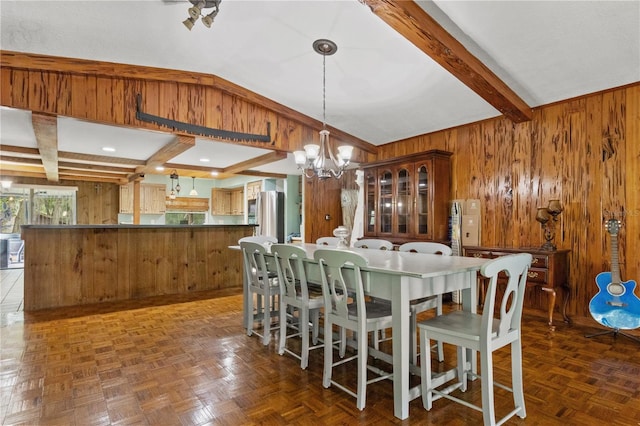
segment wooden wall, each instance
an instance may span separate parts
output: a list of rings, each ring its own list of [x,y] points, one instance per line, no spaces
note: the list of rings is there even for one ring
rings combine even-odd
[[[355,170],[349,170],[339,179],[330,178],[325,180],[311,179],[303,178],[304,192],[304,230],[305,242],[314,242],[320,237],[329,236],[333,236],[333,230],[344,223],[342,215],[341,198],[341,189],[357,189]],[[325,219],[327,214],[330,216],[329,220]]]
[[[49,186],[74,186],[78,188],[76,196],[77,203],[76,204],[77,224],[118,224],[119,200],[119,185],[116,184],[97,182],[73,181],[67,180],[59,184],[42,179],[27,177],[12,177],[13,183],[20,184],[38,185]]]
[[[535,221],[536,207],[547,205],[550,199],[559,198],[565,208],[559,219],[555,242],[558,247],[570,249],[570,277],[573,294],[568,310],[571,315],[590,317],[587,304],[597,292],[595,277],[600,271],[610,271],[610,238],[604,227],[606,220],[615,217],[623,222],[619,237],[620,270],[623,280],[640,280],[640,207],[640,83],[629,86],[565,101],[535,109],[532,121],[515,125],[505,118],[497,118],[380,146],[379,158],[393,157],[434,149],[441,149],[453,152],[453,178],[452,199],[478,198],[482,201],[481,244],[487,246],[522,247],[539,247],[544,240],[539,223]],[[543,309],[546,298],[540,295],[539,300]]]

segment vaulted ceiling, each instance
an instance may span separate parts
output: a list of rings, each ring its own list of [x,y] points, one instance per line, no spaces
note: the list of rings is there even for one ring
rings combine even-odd
[[[182,23],[192,3],[182,0],[105,1],[1,1],[1,50],[180,70],[215,75],[316,120],[322,121],[322,57],[312,50],[312,41],[327,37],[338,44],[337,54],[326,58],[326,120],[329,125],[375,146],[504,114],[516,122],[528,120],[533,107],[640,81],[640,1],[438,1],[344,0],[259,1],[223,0],[211,29],[198,21],[190,32]],[[190,167],[199,174],[213,168],[233,173],[282,174],[297,173],[292,156],[274,155],[268,150],[196,137],[191,143],[169,132],[154,132],[110,126],[66,117],[50,117],[4,106],[0,108],[0,165],[5,176],[35,169],[52,181],[60,179],[60,171],[84,165],[86,180],[100,179],[106,167],[114,168],[107,176],[125,176],[143,164],[158,163]],[[107,144],[117,150],[112,154],[101,151]]]

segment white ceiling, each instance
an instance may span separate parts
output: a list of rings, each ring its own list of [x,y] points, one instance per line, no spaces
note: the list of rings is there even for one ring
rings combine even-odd
[[[338,53],[326,58],[326,119],[331,126],[376,145],[496,116],[500,113],[356,0],[243,1],[223,0],[213,26],[209,30],[199,21],[190,32],[182,24],[190,4],[185,0],[99,1],[0,1],[1,28],[0,48],[7,50],[200,72],[216,75],[316,119],[322,120],[322,57],[312,50],[312,41],[326,37],[338,43]],[[416,2],[532,107],[640,81],[640,1],[451,1],[437,0]],[[101,149],[102,145],[122,143],[118,156],[145,159],[154,146],[166,144],[167,134],[114,128],[62,118],[59,122],[59,149],[86,152]],[[267,151],[198,139],[197,145],[174,159],[173,163],[203,165],[199,158],[210,157],[210,165],[223,166],[263,154]],[[29,118],[2,108],[1,144],[37,147]],[[258,169],[264,171],[296,170],[291,158]],[[145,138],[144,143],[129,143]]]

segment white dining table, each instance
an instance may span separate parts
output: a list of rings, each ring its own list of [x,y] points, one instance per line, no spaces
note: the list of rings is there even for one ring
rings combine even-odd
[[[400,419],[406,419],[409,415],[409,402],[420,395],[420,386],[410,387],[410,375],[412,367],[410,363],[409,331],[410,327],[410,300],[461,290],[463,309],[472,312],[476,312],[477,304],[477,273],[488,259],[457,256],[444,256],[429,254],[356,248],[347,249],[367,258],[368,265],[363,269],[365,292],[371,296],[390,301],[392,312],[392,352],[393,374],[394,415]],[[329,248],[307,243],[294,244],[304,248],[308,255],[308,280],[319,282],[319,268],[311,267],[315,262],[313,258],[315,250]],[[472,366],[476,366],[476,353],[469,353],[468,358]],[[248,320],[249,308],[245,302],[245,325]],[[453,377],[449,375],[442,375],[443,382]]]

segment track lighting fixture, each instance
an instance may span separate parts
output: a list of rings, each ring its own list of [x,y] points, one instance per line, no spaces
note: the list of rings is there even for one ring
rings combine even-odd
[[[183,23],[190,31],[199,18],[202,17],[202,22],[207,28],[211,28],[214,20],[219,11],[219,6],[222,0],[188,0],[193,6],[188,9],[189,16]],[[212,12],[206,15],[201,14],[203,9],[208,9],[213,8]]]

